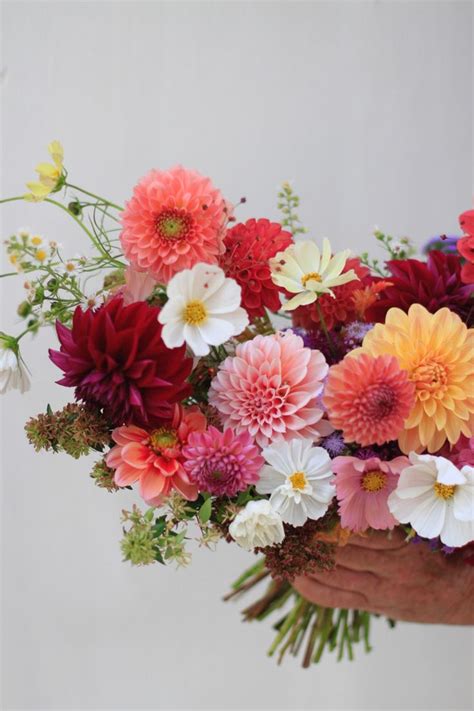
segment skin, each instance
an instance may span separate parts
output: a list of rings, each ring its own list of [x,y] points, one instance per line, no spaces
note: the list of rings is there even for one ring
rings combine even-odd
[[[293,583],[298,592],[311,602],[324,606],[364,610],[383,615],[395,620],[436,624],[474,625],[474,567],[465,563],[462,551],[448,556],[431,551],[426,544],[406,543],[402,532],[395,530],[389,535],[385,532],[371,532],[368,536],[353,535],[345,546],[337,547],[336,570],[299,577]]]

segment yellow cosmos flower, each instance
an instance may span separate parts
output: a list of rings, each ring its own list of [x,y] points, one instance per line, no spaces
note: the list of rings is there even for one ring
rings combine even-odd
[[[468,329],[458,316],[445,307],[432,314],[419,304],[414,304],[409,309],[408,314],[397,308],[391,308],[388,312],[384,324],[377,324],[365,337],[361,348],[352,351],[351,356],[364,352],[374,356],[389,354],[397,358],[401,368],[407,370],[416,388],[416,400],[413,409],[405,423],[405,429],[399,437],[399,446],[404,453],[426,449],[431,453],[439,450],[447,440],[453,445],[462,434],[470,438],[474,433],[474,329]]]
[[[284,251],[278,253],[269,261],[272,281],[277,285],[296,295],[281,307],[288,312],[300,306],[312,303],[322,294],[329,294],[335,298],[332,288],[359,278],[352,269],[342,273],[350,253],[348,249],[332,256],[331,247],[328,240],[324,238],[322,253],[314,242],[310,240],[299,241],[293,244]]]
[[[25,200],[34,202],[38,202],[44,199],[50,194],[60,189],[64,183],[65,176],[63,165],[64,155],[63,148],[60,142],[56,140],[48,144],[48,150],[53,162],[54,163],[41,163],[36,166],[35,170],[38,174],[38,180],[27,183],[27,186],[31,192],[24,196]]]

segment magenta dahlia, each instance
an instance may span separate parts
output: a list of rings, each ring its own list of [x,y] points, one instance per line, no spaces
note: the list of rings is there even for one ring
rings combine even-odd
[[[219,496],[232,496],[258,481],[260,471],[264,463],[264,459],[260,454],[251,437],[247,432],[236,434],[231,428],[221,432],[211,425],[206,432],[192,432],[189,436],[187,444],[182,451],[185,458],[184,467],[191,481],[196,484],[199,490]]]
[[[251,318],[265,316],[265,307],[274,312],[278,311],[281,305],[279,288],[272,282],[268,260],[278,252],[282,251],[292,243],[292,236],[290,232],[284,231],[279,223],[272,223],[267,219],[263,218],[258,220],[250,219],[245,223],[237,224],[228,231],[224,240],[225,252],[220,258],[219,263],[227,276],[235,279],[242,289],[242,305],[246,310]]]
[[[145,302],[136,302],[126,306],[119,295],[98,309],[84,311],[79,307],[75,309],[71,330],[58,321],[56,327],[61,346],[60,350],[49,350],[50,358],[65,374],[58,384],[75,388],[76,399],[99,406],[113,425],[133,424],[147,426],[172,417],[173,410],[172,405],[190,394],[190,386],[185,382],[192,369],[192,359],[185,357],[185,347],[169,350],[164,344],[161,337],[162,326],[156,320],[160,309],[150,306]]]
[[[457,255],[450,255],[434,249],[429,254],[426,263],[415,259],[399,260],[393,260],[386,262],[391,275],[386,279],[391,283],[379,295],[378,299],[365,311],[365,319],[369,322],[384,322],[388,310],[393,307],[398,307],[406,313],[412,304],[417,303],[425,307],[429,312],[434,313],[444,306],[456,313],[466,322],[471,308],[471,295],[474,291],[474,284],[464,284],[461,277],[461,261]]]

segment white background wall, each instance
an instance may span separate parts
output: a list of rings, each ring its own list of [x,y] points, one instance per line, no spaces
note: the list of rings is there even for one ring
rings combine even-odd
[[[316,238],[328,234],[336,246],[366,249],[374,222],[394,234],[411,234],[419,243],[433,233],[456,231],[458,214],[471,205],[472,87],[470,2],[95,2],[4,2],[3,7],[3,195],[18,194],[53,137],[63,140],[71,180],[118,200],[126,200],[135,181],[151,167],[165,168],[179,161],[210,175],[230,199],[249,198],[240,215],[277,217],[274,194],[280,181],[292,177],[303,200],[302,216]],[[2,401],[3,661],[2,690],[5,709],[336,709],[465,709],[471,705],[472,636],[468,629],[401,624],[392,632],[382,622],[375,624],[375,652],[352,663],[326,658],[320,667],[304,672],[291,659],[280,669],[263,654],[272,637],[268,624],[242,626],[237,606],[221,604],[220,595],[251,558],[235,547],[221,545],[217,553],[196,551],[193,566],[185,572],[162,568],[134,569],[121,562],[119,512],[139,499],[130,493],[110,495],[94,487],[88,477],[88,462],[50,455],[35,455],[24,439],[23,424],[29,415],[66,402],[70,393],[52,383],[59,373],[48,361],[46,349],[55,338],[49,331],[28,344],[24,353],[34,375],[33,389],[25,398],[13,393]],[[63,243],[70,255],[86,250],[81,234],[51,206],[16,204],[2,208],[2,239],[23,224]],[[14,309],[22,294],[20,278],[4,282],[1,330],[15,329]]]

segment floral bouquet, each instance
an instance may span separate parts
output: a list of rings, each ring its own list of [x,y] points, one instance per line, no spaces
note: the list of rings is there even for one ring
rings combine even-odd
[[[408,541],[429,540],[434,556],[453,555],[474,540],[474,314],[474,210],[461,215],[462,239],[435,240],[423,261],[414,258],[410,241],[375,231],[377,242],[389,252],[386,263],[342,251],[334,254],[327,238],[320,243],[307,239],[297,214],[299,199],[286,182],[277,196],[282,224],[263,218],[237,223],[235,206],[204,176],[179,166],[166,171],[152,170],[138,183],[124,208],[70,182],[59,141],[49,145],[52,162],[37,165],[38,180],[27,184],[29,193],[0,201],[26,200],[50,205],[65,212],[91,243],[92,253],[68,258],[60,244],[23,229],[5,240],[11,272],[25,280],[25,298],[17,310],[25,326],[18,336],[0,333],[0,391],[29,389],[29,377],[20,350],[20,339],[54,323],[59,343],[48,352],[61,374],[58,384],[73,390],[73,402],[56,411],[51,407],[26,423],[27,438],[35,448],[63,452],[76,458],[98,451],[91,475],[97,485],[111,492],[134,488],[147,506],[123,512],[122,556],[135,565],[189,561],[186,543],[192,535],[209,548],[221,538],[258,555],[256,561],[234,584],[228,598],[240,595],[266,579],[267,590],[243,612],[246,619],[260,619],[277,612],[276,637],[268,653],[302,653],[304,667],[319,660],[325,648],[353,658],[353,645],[361,640],[369,650],[369,611],[327,608],[309,602],[292,587],[295,578],[322,571],[331,577],[338,549],[352,536],[391,535],[396,527]]]

